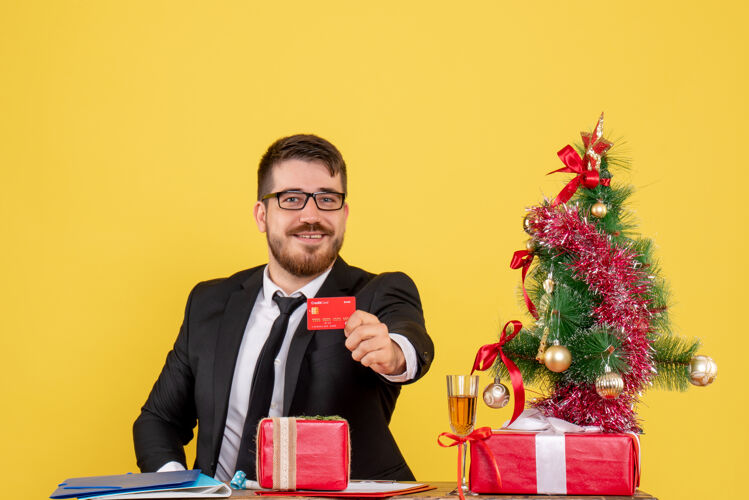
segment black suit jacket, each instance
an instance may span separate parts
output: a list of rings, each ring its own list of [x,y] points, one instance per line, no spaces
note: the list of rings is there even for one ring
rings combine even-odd
[[[228,278],[199,283],[192,291],[188,299],[183,323],[173,348],[168,354],[165,365],[134,425],[134,442],[138,465],[142,472],[155,471],[169,461],[186,462],[183,446],[192,439],[194,426],[198,423],[197,454],[194,467],[214,476],[224,430],[233,375],[239,348],[249,316],[262,286],[263,266],[239,272]],[[388,428],[401,385],[392,383],[352,359],[342,331],[307,331],[305,316],[294,334],[285,367],[284,416],[340,415],[349,421],[352,447],[351,476],[357,479],[387,479],[406,480],[414,478]],[[433,343],[426,332],[418,291],[410,278],[401,272],[376,275],[348,265],[339,257],[316,296],[355,296],[357,308],[372,313],[388,326],[389,332],[404,335],[415,348],[418,360],[417,379],[427,372],[433,358]]]

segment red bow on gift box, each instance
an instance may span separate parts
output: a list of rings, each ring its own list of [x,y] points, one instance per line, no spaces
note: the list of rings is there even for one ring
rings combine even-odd
[[[491,450],[486,445],[484,441],[492,435],[492,431],[490,427],[482,427],[475,430],[466,436],[460,436],[450,433],[444,432],[439,435],[437,441],[441,447],[447,447],[458,446],[458,472],[457,489],[461,500],[465,500],[462,490],[462,480],[461,482],[463,468],[462,459],[463,456],[462,449],[465,443],[470,441],[483,447],[487,455],[490,459],[495,475],[495,483],[498,489],[501,488],[501,478],[498,466]],[[452,442],[448,444],[444,444],[441,440],[442,437],[450,438]]]

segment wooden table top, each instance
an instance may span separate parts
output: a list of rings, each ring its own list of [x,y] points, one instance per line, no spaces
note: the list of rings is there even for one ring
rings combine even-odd
[[[613,496],[595,495],[591,496],[545,495],[490,495],[466,496],[466,500],[477,499],[497,499],[508,500],[512,499],[525,500],[531,499],[548,500],[630,500],[634,499],[639,500],[645,499],[652,500],[657,500],[657,498],[639,490],[632,496]],[[436,482],[422,482],[437,488],[433,490],[408,494],[392,498],[399,500],[418,499],[422,500],[427,499],[444,499],[455,500],[458,496],[449,494],[456,486],[455,482],[434,481]],[[281,499],[288,500],[306,498],[312,499],[321,497],[263,496],[254,495],[253,490],[232,490],[232,494],[231,498],[252,498],[257,500],[270,499]]]

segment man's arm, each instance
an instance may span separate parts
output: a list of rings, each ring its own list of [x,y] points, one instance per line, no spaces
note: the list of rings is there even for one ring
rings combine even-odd
[[[190,306],[195,289],[188,299],[183,322],[173,348],[168,354],[165,364],[147,400],[133,426],[134,443],[138,467],[143,473],[156,471],[169,462],[174,461],[186,466],[184,447],[192,438],[197,419],[194,398],[194,378],[188,359],[189,319]]]
[[[358,294],[363,300],[361,306],[369,311],[357,310],[349,319],[344,329],[347,338],[346,347],[351,350],[353,359],[371,368],[391,382],[410,382],[422,376],[428,370],[434,355],[433,343],[426,332],[420,300],[415,284],[408,276],[402,273],[385,273],[376,277]]]
[[[418,362],[415,350],[407,338],[401,335],[393,333],[389,333],[390,339],[400,347],[405,359],[405,370],[399,374],[389,375],[382,375],[385,379],[391,382],[398,382],[402,383],[410,381],[415,377],[418,366]]]
[[[343,332],[347,338],[345,345],[352,353],[352,358],[365,366],[384,376],[403,374],[406,370],[406,360],[402,349],[399,344],[391,338],[387,326],[375,316],[362,310],[357,310],[348,319]]]

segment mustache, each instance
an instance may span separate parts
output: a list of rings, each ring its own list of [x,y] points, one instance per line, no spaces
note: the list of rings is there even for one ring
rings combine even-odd
[[[303,232],[316,232],[321,233],[328,236],[333,235],[333,230],[329,229],[318,223],[309,224],[301,224],[287,231],[287,235],[292,235]]]

